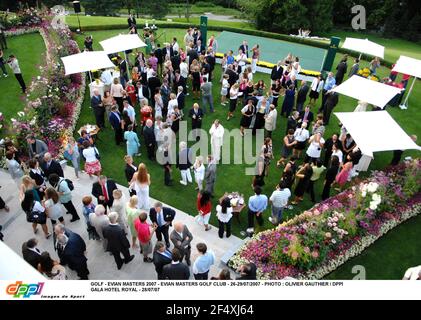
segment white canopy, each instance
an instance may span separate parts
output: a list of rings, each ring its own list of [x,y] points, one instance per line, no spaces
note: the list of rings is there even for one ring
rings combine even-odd
[[[105,52],[109,54],[129,50],[146,46],[146,44],[141,40],[137,34],[121,34],[102,41],[101,40],[100,44],[103,48]]]
[[[347,37],[344,42],[342,48],[348,49],[362,53],[368,54],[370,55],[379,57],[383,59],[384,57],[384,46],[382,46],[367,39],[349,38]]]
[[[421,78],[421,60],[420,60],[405,56],[400,56],[393,69],[393,71],[400,72],[398,73],[406,74],[419,78]]]
[[[350,78],[332,90],[350,97],[372,104],[381,108],[384,108],[387,103],[395,96],[401,92],[401,89],[359,76],[355,75]]]
[[[342,112],[334,113],[347,130],[351,135],[363,154],[373,157],[373,152],[410,149],[421,150],[421,148],[413,141],[390,115],[387,111],[373,111],[369,112]]]
[[[86,51],[84,52],[64,57],[61,58],[63,62],[65,69],[65,74],[67,75],[89,71],[107,68],[112,68],[115,66],[104,51]]]

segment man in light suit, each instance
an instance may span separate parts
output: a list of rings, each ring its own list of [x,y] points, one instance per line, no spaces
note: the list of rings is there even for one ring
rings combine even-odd
[[[188,229],[186,225],[181,222],[175,222],[174,225],[174,229],[171,234],[170,238],[176,249],[180,250],[181,256],[180,263],[184,258],[188,266],[192,265],[190,259],[191,251],[191,242],[193,238],[192,234]]]
[[[171,226],[176,214],[175,210],[167,207],[163,207],[162,202],[156,202],[153,208],[150,209],[149,217],[152,223],[157,226],[156,231],[156,236],[158,241],[162,241],[162,236],[164,236],[167,249],[170,247],[169,236],[169,227]]]
[[[205,170],[205,178],[204,176],[205,184],[205,190],[211,194],[211,197],[213,197],[214,190],[214,186],[216,179],[216,163],[213,158],[211,154],[208,157],[208,164]]]
[[[30,159],[35,158],[39,159],[41,163],[46,152],[48,152],[48,147],[44,141],[36,139],[34,136],[31,135],[27,137],[28,150],[29,156]]]
[[[33,238],[28,240],[28,241],[23,243],[22,248],[22,255],[24,260],[36,269],[38,269],[38,264],[40,263],[41,259],[41,254],[40,250],[36,247],[38,243],[38,241],[34,238]]]

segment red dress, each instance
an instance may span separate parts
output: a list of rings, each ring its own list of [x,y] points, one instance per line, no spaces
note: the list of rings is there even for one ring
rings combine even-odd
[[[141,113],[142,118],[141,119],[141,124],[143,127],[148,119],[149,119],[153,121],[154,120],[153,115],[153,109],[149,106],[146,105],[142,107],[140,111]]]
[[[137,99],[136,98],[136,94],[135,87],[132,85],[128,85],[126,89],[128,95],[130,98],[132,107],[133,106],[137,105],[136,104]]]

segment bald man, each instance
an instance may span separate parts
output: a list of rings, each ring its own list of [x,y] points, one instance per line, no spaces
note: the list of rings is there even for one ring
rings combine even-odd
[[[152,119],[148,119],[143,129],[143,133],[148,156],[149,160],[155,160],[155,156],[156,140],[154,127]]]
[[[191,251],[191,242],[193,238],[191,233],[188,229],[186,225],[179,221],[178,221],[173,224],[175,229],[171,232],[170,239],[174,246],[176,248],[180,251],[188,266],[192,265],[190,259]],[[180,262],[182,262],[182,258]]]

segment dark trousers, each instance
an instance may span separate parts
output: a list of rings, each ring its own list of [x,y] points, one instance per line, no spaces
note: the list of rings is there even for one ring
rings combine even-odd
[[[148,159],[150,160],[154,160],[155,158],[155,145],[153,144],[151,144],[146,146],[147,148]]]
[[[23,93],[27,92],[26,91],[26,86],[21,73],[17,73],[16,75],[15,73],[15,76],[19,83]]]
[[[326,96],[327,90],[323,89],[322,92],[322,103],[320,108],[319,109],[319,113],[324,111],[325,104],[326,102],[326,98],[327,98]]]
[[[124,141],[123,136],[123,131],[121,127],[116,127],[118,128],[114,128],[115,139],[116,145],[118,145]]]
[[[250,210],[248,212],[248,228],[254,228],[254,218],[256,218],[258,224],[261,226],[263,225],[263,217],[261,213],[258,217],[256,214],[258,213]]]
[[[6,206],[6,205],[3,199],[0,197],[0,209],[4,209]]]
[[[162,241],[162,236],[164,237],[167,248],[171,247],[170,246],[169,237],[169,227],[167,224],[166,226],[162,226],[157,228],[156,231],[156,236],[158,241]]]
[[[164,183],[166,186],[170,186],[171,184],[171,174],[170,170],[166,165],[164,168]]]
[[[1,34],[0,35],[0,46],[2,50],[7,49],[7,44],[6,39],[3,33]]]
[[[191,264],[190,255],[191,257],[191,248],[189,245],[189,247],[185,249],[182,251],[183,257],[183,259],[179,262],[181,262],[184,258],[188,266],[192,265]]]
[[[323,119],[324,125],[328,125],[329,123],[330,117],[334,107],[328,104],[324,106],[323,113]]]
[[[268,138],[272,138],[272,131],[265,130],[265,134],[266,132],[265,137]]]
[[[112,254],[114,257],[116,263],[118,267],[121,267],[123,263],[123,262],[127,262],[129,261],[130,257],[130,253],[128,248],[127,248],[120,251],[113,251]],[[121,253],[123,255],[124,259],[124,261],[123,260],[121,257]]]
[[[205,273],[201,273],[195,274],[194,275],[195,280],[208,280],[208,277],[209,271]]]
[[[62,203],[65,208],[66,208],[67,212],[71,214],[72,215],[72,219],[79,219],[78,213],[77,212],[72,202],[73,201],[70,201],[66,203]]]
[[[321,200],[325,200],[329,198],[330,196],[330,192],[331,184],[325,182],[321,198],[323,199]]]
[[[391,162],[390,165],[394,166],[398,165],[401,159],[403,152],[402,150],[394,150],[393,153],[393,157]]]
[[[105,119],[104,121],[105,110],[103,107],[99,107],[94,109],[94,113],[96,121],[96,125],[100,128],[104,128],[105,126]]]
[[[230,237],[231,233],[231,224],[232,218],[226,223],[222,222],[218,220],[218,234],[220,238],[223,238],[224,232],[226,228],[226,236],[227,238]]]
[[[309,192],[311,199],[312,202],[315,202],[314,186],[315,181],[311,181],[310,179],[307,191]]]
[[[4,62],[1,61],[1,57],[0,59],[0,68],[1,68],[4,75],[7,75],[8,74],[5,66]]]
[[[123,114],[123,108],[124,110],[123,102],[123,98],[121,97],[114,97],[115,100],[118,106],[118,111],[119,109],[120,114]]]
[[[90,272],[89,271],[87,267],[87,263],[86,261],[80,265],[75,271],[77,272],[77,274],[81,280],[88,280],[88,276]]]
[[[328,167],[331,159],[332,153],[333,152],[325,152],[324,160],[323,164],[327,169]]]

